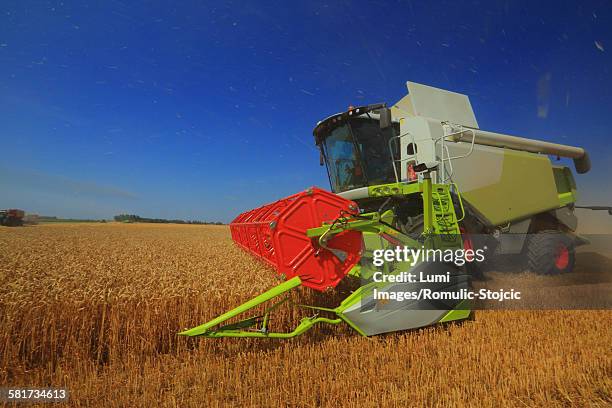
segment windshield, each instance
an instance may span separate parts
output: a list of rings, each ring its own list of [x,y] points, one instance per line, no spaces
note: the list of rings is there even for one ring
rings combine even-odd
[[[334,192],[341,192],[367,186],[396,182],[393,169],[393,163],[389,149],[389,140],[394,134],[393,126],[381,131],[378,121],[367,119],[353,119],[335,128],[324,139],[323,145],[331,187]]]
[[[325,140],[324,146],[327,165],[331,187],[334,192],[340,192],[360,187],[367,186],[357,155],[356,147],[353,141],[348,125],[345,124],[335,128]]]
[[[393,170],[393,160],[389,148],[389,139],[394,136],[393,127],[385,129],[380,129],[379,121],[359,119],[350,121],[350,126],[360,151],[360,154],[364,162],[366,177],[369,185],[377,185],[395,182],[395,174]]]

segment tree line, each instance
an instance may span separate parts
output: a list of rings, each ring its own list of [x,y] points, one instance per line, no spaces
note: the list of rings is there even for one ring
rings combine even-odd
[[[137,215],[133,214],[122,214],[114,216],[114,220],[118,222],[135,223],[139,222],[146,223],[160,223],[183,224],[190,224],[213,225],[223,225],[223,222],[212,222],[196,220],[167,219],[155,218],[149,218],[141,217]]]

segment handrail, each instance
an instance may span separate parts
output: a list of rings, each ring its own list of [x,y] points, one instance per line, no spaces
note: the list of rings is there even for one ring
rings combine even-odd
[[[441,151],[440,155],[441,157],[440,162],[441,162],[443,171],[449,176],[444,178],[445,174],[441,175],[440,183],[445,183],[452,180],[452,176],[454,175],[454,169],[451,161],[454,160],[467,157],[473,153],[476,135],[474,129],[464,128],[462,125],[456,126],[447,122],[443,122],[445,133],[444,135],[434,139],[434,149],[441,140]],[[471,133],[472,137],[470,143],[470,148],[466,154],[455,156],[450,156],[450,152],[446,143],[447,140],[457,141],[461,141],[461,135],[467,132]],[[461,130],[447,134],[446,133],[447,127],[454,128],[458,127]],[[450,168],[450,172],[446,172],[445,162],[447,162]],[[443,156],[446,151],[446,157]],[[459,136],[458,140],[455,136]]]

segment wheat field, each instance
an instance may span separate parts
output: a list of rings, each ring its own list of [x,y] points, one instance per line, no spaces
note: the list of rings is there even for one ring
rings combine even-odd
[[[610,406],[612,402],[612,311],[478,311],[471,321],[364,339],[347,328],[335,326],[311,331],[294,340],[196,339],[177,336],[177,331],[198,325],[277,284],[273,271],[233,245],[226,226],[111,224],[52,224],[0,229],[0,386],[67,387],[70,393],[69,406],[135,406],[302,406],[306,407],[453,406],[515,407],[520,406]],[[283,310],[275,324],[284,327],[292,320],[297,323],[299,312]],[[322,299],[306,289],[294,296],[311,301]]]

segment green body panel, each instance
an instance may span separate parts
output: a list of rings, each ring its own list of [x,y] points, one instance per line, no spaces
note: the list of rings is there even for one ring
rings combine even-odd
[[[512,221],[526,218],[530,216],[562,206],[556,184],[551,163],[547,156],[514,150],[504,149],[501,176],[498,182],[474,190],[462,192],[464,199],[492,225],[500,225]],[[486,172],[487,168],[478,170]]]
[[[571,171],[568,167],[562,166],[552,166],[555,183],[557,190],[559,194],[566,193],[576,193],[576,186],[575,181],[573,175]]]
[[[395,195],[408,195],[416,193],[422,191],[423,185],[422,183],[413,182],[411,183],[395,183],[379,185],[371,186],[368,187],[368,197],[379,197]]]
[[[560,206],[564,206],[577,202],[578,196],[575,180],[571,171],[568,167],[562,166],[552,166],[555,183],[559,198]]]

